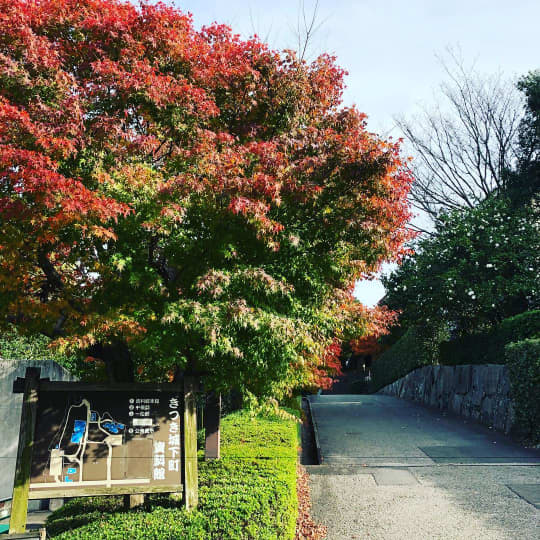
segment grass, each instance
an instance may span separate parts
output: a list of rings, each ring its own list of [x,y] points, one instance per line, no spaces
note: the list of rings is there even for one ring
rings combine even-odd
[[[153,539],[286,540],[294,538],[297,515],[296,470],[298,441],[298,423],[272,415],[252,417],[246,410],[228,415],[222,422],[222,459],[214,462],[199,462],[199,508],[189,513],[166,495],[148,495],[144,508],[128,511],[124,509],[121,497],[98,497],[74,499],[50,516],[47,523],[47,532],[51,537],[63,540],[132,539]]]

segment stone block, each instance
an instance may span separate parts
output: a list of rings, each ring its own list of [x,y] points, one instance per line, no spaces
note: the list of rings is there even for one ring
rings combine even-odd
[[[474,389],[470,394],[471,407],[474,408],[480,408],[483,399],[485,394],[484,394],[483,390],[479,389]]]
[[[461,412],[463,400],[463,396],[459,394],[453,394],[450,401],[449,408],[452,412],[459,415]]]
[[[50,499],[49,504],[49,510],[51,511],[55,511],[61,508],[64,504],[64,499],[62,498],[59,498],[55,499]]]
[[[412,400],[414,399],[414,394],[412,386],[410,384],[406,384],[408,385],[404,386],[403,392],[405,399]]]
[[[502,366],[502,371],[500,375],[498,388],[497,390],[497,394],[502,397],[509,396],[511,389],[510,379],[508,374],[508,370],[506,366]]]
[[[429,365],[431,366],[424,366],[422,369],[422,374],[427,386],[431,388],[433,384],[433,366]]]
[[[435,383],[433,383],[431,387],[431,391],[429,397],[429,403],[428,401],[429,406],[436,407],[438,402],[438,398],[437,391]]]
[[[439,371],[438,375],[434,383],[434,387],[437,399],[439,399],[441,395],[442,397],[443,391],[443,378],[442,378],[440,370]]]
[[[454,366],[442,366],[440,372],[440,376],[442,380],[443,384],[442,389],[442,394],[447,395],[452,391],[454,376]]]
[[[423,393],[424,389],[424,383],[418,375],[416,375],[413,380],[413,384],[411,389],[413,401],[419,401],[420,399],[420,395]]]
[[[425,392],[423,398],[423,404],[430,406],[432,395],[434,392],[434,387],[431,380],[430,380],[430,384],[426,384]]]
[[[461,406],[461,415],[466,418],[470,418],[472,413],[472,402],[470,396],[471,395],[465,395],[463,399]]]
[[[508,409],[510,401],[508,398],[504,398],[498,397],[496,400],[496,406],[494,411],[493,422],[493,427],[497,430],[504,431],[506,426],[508,414]]]
[[[492,425],[494,420],[494,410],[495,400],[488,396],[486,396],[482,402],[480,413],[480,418],[481,422],[487,425]]]
[[[473,365],[472,368],[472,377],[471,381],[473,390],[480,390],[484,391],[485,383],[487,376],[488,366],[484,365]]]
[[[514,429],[515,423],[515,410],[514,403],[510,400],[509,404],[508,405],[508,411],[506,419],[506,424],[504,429],[504,433],[507,434],[512,433]]]
[[[434,392],[433,366],[428,366],[425,368],[426,386],[423,401],[424,404],[429,405],[431,401],[431,397]]]
[[[401,396],[399,397],[404,397],[405,395],[406,383],[407,379],[405,378],[401,380],[399,385],[396,389],[397,395]]]
[[[464,366],[456,366],[454,374],[454,388],[456,393],[461,394],[466,394],[470,389],[471,385],[472,369],[472,365],[466,365]]]
[[[406,399],[407,397],[407,387],[406,380],[403,380],[398,390],[398,394],[400,398]]]
[[[500,376],[503,368],[503,366],[499,365],[488,365],[485,376],[485,381],[484,390],[486,394],[491,396],[496,394],[499,383]]]
[[[449,410],[465,418],[469,418],[492,426],[496,429],[508,433],[512,431],[515,421],[513,406],[510,395],[510,384],[506,367],[501,365],[482,365],[440,366],[436,365],[419,368],[392,384],[387,386],[383,391],[391,395],[396,395],[404,399],[412,400],[442,410]]]

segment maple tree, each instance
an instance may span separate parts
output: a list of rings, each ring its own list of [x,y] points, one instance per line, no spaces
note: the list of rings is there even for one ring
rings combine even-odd
[[[279,396],[297,386],[328,384],[331,371],[339,368],[339,342],[358,338],[384,323],[385,317],[364,308],[351,296],[355,279],[373,274],[383,261],[400,258],[409,235],[407,196],[411,180],[399,153],[399,143],[381,139],[367,130],[365,114],[342,106],[343,72],[327,54],[308,64],[289,51],[275,52],[255,37],[246,41],[219,23],[196,31],[190,16],[164,4],[133,4],[112,0],[0,0],[0,325],[14,324],[24,332],[47,334],[61,351],[78,351],[86,358],[89,371],[102,363],[112,380],[164,380],[186,370],[206,371],[208,388],[237,388],[257,396]]]

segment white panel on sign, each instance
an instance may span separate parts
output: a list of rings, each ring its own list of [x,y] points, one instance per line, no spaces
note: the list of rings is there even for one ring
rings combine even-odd
[[[109,444],[112,446],[121,446],[123,443],[123,436],[121,435],[110,435],[105,438],[104,442]]]
[[[133,426],[139,426],[137,427],[144,426],[152,426],[153,422],[152,418],[133,418],[132,420]]]
[[[62,476],[63,460],[64,450],[60,449],[51,449],[50,466],[50,476]]]

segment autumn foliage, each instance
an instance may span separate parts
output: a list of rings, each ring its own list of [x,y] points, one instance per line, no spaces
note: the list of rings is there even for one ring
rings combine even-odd
[[[257,395],[278,395],[300,385],[320,384],[335,363],[340,340],[358,338],[382,322],[353,300],[352,289],[355,280],[378,269],[382,261],[399,258],[407,236],[409,176],[403,166],[397,143],[383,140],[367,131],[365,115],[341,105],[344,73],[327,54],[308,64],[289,51],[274,52],[256,38],[244,40],[220,24],[195,30],[190,16],[164,4],[133,4],[112,0],[0,0],[0,324],[14,323],[29,332],[41,332],[53,337],[57,346],[105,361],[110,377],[122,377],[120,365],[144,379],[161,379],[186,367],[209,372],[208,384],[221,388],[236,386]]]

